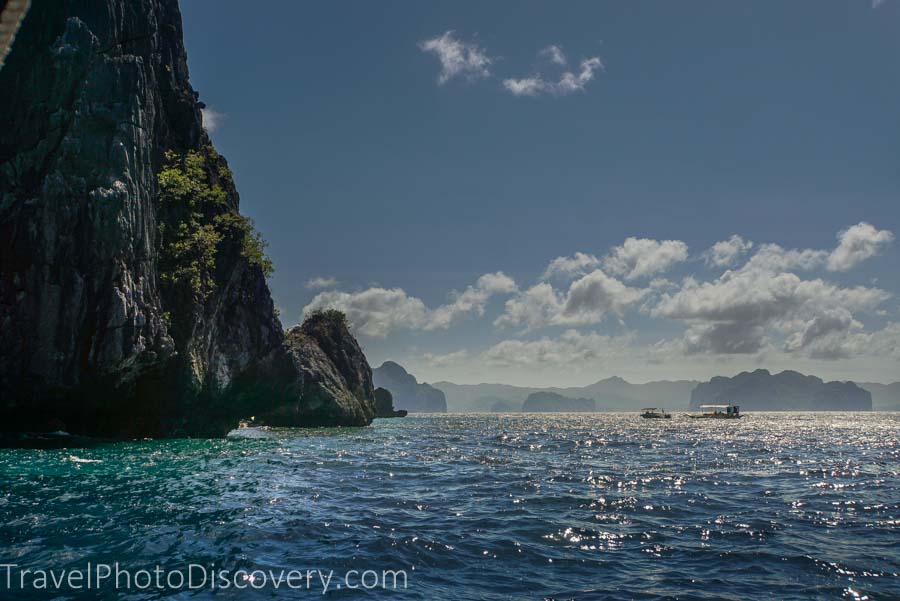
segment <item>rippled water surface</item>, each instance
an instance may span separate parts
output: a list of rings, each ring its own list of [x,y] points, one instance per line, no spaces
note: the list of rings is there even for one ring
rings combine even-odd
[[[0,562],[40,568],[81,568],[88,563],[119,562],[133,570],[161,565],[174,571],[192,563],[235,569],[406,570],[407,590],[331,590],[327,597],[450,600],[528,598],[579,599],[900,599],[900,414],[771,414],[751,414],[741,421],[641,420],[634,414],[550,415],[449,415],[378,421],[366,429],[240,431],[225,441],[148,441],[51,450],[0,450]],[[269,587],[256,591],[131,591],[126,598],[319,598],[322,590],[291,592]],[[5,591],[0,581],[0,597],[25,598],[39,594]],[[67,599],[66,590],[44,595]]]

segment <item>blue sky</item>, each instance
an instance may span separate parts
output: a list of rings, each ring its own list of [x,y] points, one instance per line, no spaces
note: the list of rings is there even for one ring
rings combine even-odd
[[[209,107],[206,125],[233,169],[244,208],[264,233],[277,268],[270,284],[286,325],[300,320],[304,309],[332,304],[349,312],[372,364],[397,359],[422,379],[530,384],[583,384],[614,374],[636,382],[662,378],[701,378],[759,367],[792,368],[830,378],[884,381],[900,380],[900,255],[894,234],[900,231],[900,2],[892,0],[713,2],[269,2],[257,13],[232,0],[185,0],[182,4],[192,81]]]

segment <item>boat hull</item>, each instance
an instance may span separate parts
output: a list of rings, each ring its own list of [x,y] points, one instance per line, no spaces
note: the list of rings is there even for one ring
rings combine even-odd
[[[723,419],[727,420],[740,419],[744,416],[740,415],[689,415],[690,418],[695,419]]]

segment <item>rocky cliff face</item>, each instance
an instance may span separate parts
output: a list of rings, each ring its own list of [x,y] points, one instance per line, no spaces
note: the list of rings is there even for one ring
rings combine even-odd
[[[375,395],[371,370],[361,349],[348,330],[345,317],[337,311],[326,311],[310,315],[302,325],[291,328],[286,335],[289,348],[289,362],[283,380],[291,383],[290,389],[283,394],[270,394],[269,398],[281,399],[274,409],[254,416],[257,423],[278,426],[306,426],[363,425],[370,423],[375,415]]]
[[[785,371],[774,375],[763,368],[752,372],[743,372],[732,378],[716,377],[707,382],[698,384],[691,396],[691,407],[695,409],[704,404],[730,403],[740,405],[742,410],[783,411],[872,411],[872,395],[852,382],[824,382],[819,378],[790,371]]]
[[[410,412],[442,413],[447,411],[446,399],[443,392],[425,383],[420,383],[400,365],[391,361],[387,361],[373,371],[373,375],[376,386],[385,388],[392,393],[394,405],[397,409],[406,410]]]
[[[356,345],[351,336],[318,340],[320,354],[306,343],[315,336],[304,330],[285,339],[265,281],[266,264],[251,226],[239,213],[239,198],[225,160],[215,152],[202,126],[199,98],[189,84],[178,0],[98,0],[94,2],[33,1],[0,74],[0,428],[7,430],[65,429],[74,433],[120,437],[224,434],[246,416],[309,400],[309,410],[298,412],[315,423],[366,423],[370,420],[371,380],[353,348],[353,361],[340,348]]]

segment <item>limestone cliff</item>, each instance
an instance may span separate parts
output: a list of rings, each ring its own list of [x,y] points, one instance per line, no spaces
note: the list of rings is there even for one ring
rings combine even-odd
[[[269,396],[280,400],[273,410],[255,415],[255,422],[265,425],[286,426],[302,425],[306,426],[363,425],[370,423],[375,415],[375,397],[372,372],[361,349],[349,331],[345,316],[337,311],[324,311],[311,314],[301,326],[295,326],[287,332],[290,362],[284,380],[290,382],[297,391]]]
[[[120,437],[224,434],[241,419],[291,404],[309,407],[293,425],[370,422],[372,410],[371,377],[364,359],[341,363],[341,345],[359,350],[352,338],[319,340],[321,354],[306,347],[310,333],[285,337],[266,284],[267,263],[252,225],[239,214],[239,198],[225,160],[214,150],[202,126],[199,97],[189,84],[178,0],[97,0],[89,3],[34,0],[0,72],[0,430],[65,429],[73,433]]]

